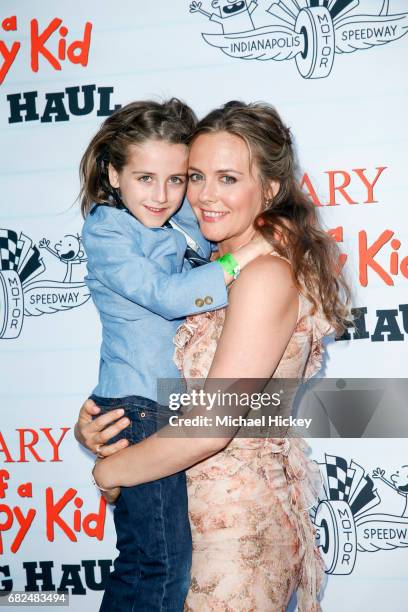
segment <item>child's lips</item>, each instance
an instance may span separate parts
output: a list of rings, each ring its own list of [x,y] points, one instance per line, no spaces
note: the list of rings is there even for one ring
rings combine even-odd
[[[143,206],[152,214],[159,216],[163,214],[167,209],[168,208],[162,208],[152,207],[145,205]]]

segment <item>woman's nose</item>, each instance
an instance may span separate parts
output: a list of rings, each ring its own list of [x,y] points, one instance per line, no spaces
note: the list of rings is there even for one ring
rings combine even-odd
[[[217,199],[216,191],[215,186],[212,182],[208,181],[207,180],[204,184],[203,182],[202,188],[199,193],[199,198],[201,203],[212,203],[216,201]]]

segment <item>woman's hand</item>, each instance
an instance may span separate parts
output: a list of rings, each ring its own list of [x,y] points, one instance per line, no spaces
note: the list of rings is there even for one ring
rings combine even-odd
[[[223,329],[204,389],[214,395],[219,389],[219,381],[235,381],[246,392],[249,384],[251,393],[261,393],[266,383],[273,374],[281,359],[296,326],[299,306],[299,293],[293,282],[291,267],[289,263],[277,257],[265,256],[251,263],[240,276],[231,291]],[[182,439],[174,436],[171,425],[167,425],[163,430],[96,464],[94,475],[99,485],[108,489],[124,486],[129,487],[156,480],[181,471],[218,452],[228,444],[233,435],[228,431],[220,436],[196,437],[187,432]],[[241,405],[240,410],[247,409]]]
[[[121,492],[121,487],[116,487],[106,490],[100,489],[102,497],[105,499],[107,503],[111,504],[115,504],[115,503]],[[93,477],[96,484],[99,488],[97,468],[97,465],[100,460],[101,459],[97,459],[94,466],[93,471]]]
[[[74,428],[74,433],[75,437],[79,443],[98,456],[103,458],[112,455],[128,446],[129,442],[124,439],[118,441],[110,445],[105,445],[112,437],[119,433],[129,425],[129,418],[120,418],[124,413],[123,409],[112,410],[94,419],[92,417],[100,412],[100,408],[91,400],[89,399],[84,402],[81,408],[77,422]]]

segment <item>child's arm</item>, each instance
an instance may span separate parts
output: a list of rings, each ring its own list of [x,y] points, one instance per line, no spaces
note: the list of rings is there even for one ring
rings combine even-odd
[[[108,222],[101,221],[85,223],[83,234],[83,242],[88,258],[88,267],[91,274],[100,282],[125,298],[169,320],[183,317],[205,311],[210,311],[226,306],[228,302],[226,286],[233,280],[216,261],[203,266],[173,274],[166,273],[155,261],[141,255],[140,250],[131,235],[121,226],[119,218],[113,214],[109,216]],[[236,256],[239,264],[243,267],[255,256],[249,251],[242,248]],[[128,224],[129,218],[122,218]]]

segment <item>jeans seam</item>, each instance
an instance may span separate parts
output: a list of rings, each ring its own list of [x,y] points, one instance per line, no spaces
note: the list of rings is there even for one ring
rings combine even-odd
[[[165,600],[165,596],[167,588],[169,581],[169,557],[167,544],[167,540],[165,534],[165,526],[164,515],[163,500],[162,483],[163,482],[159,481],[160,503],[160,510],[161,510],[160,514],[162,526],[162,535],[164,542],[164,546],[166,557],[166,578],[163,582],[163,592],[162,599],[161,608],[162,610]]]
[[[159,486],[158,493],[158,497],[160,512],[161,534],[163,545],[163,550],[165,551],[166,573],[165,579],[163,580],[161,601],[159,602],[160,608],[160,612],[163,612],[164,608],[165,595],[167,587],[169,583],[169,557],[166,537],[165,536],[165,528],[164,513],[163,502],[162,487],[162,483],[160,480],[155,482]],[[136,591],[134,600],[132,606],[132,612],[135,612],[135,607],[137,603],[138,592]],[[139,575],[141,576],[140,570]]]

